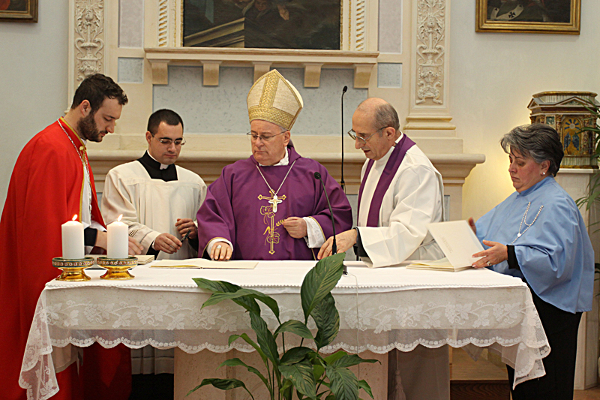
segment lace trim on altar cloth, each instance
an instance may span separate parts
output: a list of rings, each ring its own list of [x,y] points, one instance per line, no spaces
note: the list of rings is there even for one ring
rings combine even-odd
[[[99,288],[88,288],[81,301],[73,300],[66,291],[44,291],[38,302],[23,361],[19,384],[27,390],[29,399],[47,399],[57,392],[54,361],[60,351],[70,351],[68,346],[87,347],[97,342],[108,349],[122,343],[131,348],[139,348],[149,345],[159,349],[176,348],[191,354],[206,350],[220,354],[234,349],[244,352],[255,350],[243,341],[237,341],[228,347],[228,335],[246,333],[253,337],[248,316],[242,308],[228,301],[202,309],[201,305],[208,298],[208,294],[183,292],[171,293],[167,304],[160,295],[147,296],[140,300],[141,291],[126,291],[117,288],[115,294]],[[394,349],[409,351],[420,345],[427,347],[439,347],[447,344],[455,348],[464,347],[475,357],[485,346],[501,354],[503,361],[515,368],[515,384],[544,375],[542,360],[550,351],[545,334],[527,288],[517,288],[494,292],[476,289],[459,292],[443,291],[432,297],[429,291],[387,293],[385,304],[374,294],[335,297],[340,316],[340,332],[334,343],[322,349],[323,353],[331,353],[339,349],[354,353],[367,350],[382,354]],[[281,321],[304,318],[297,294],[278,294]],[[276,318],[266,308],[262,314],[271,329],[276,326]],[[296,345],[293,335],[287,334],[285,344]],[[315,330],[315,324],[310,319],[309,328]],[[47,302],[47,296],[52,296],[52,302]]]

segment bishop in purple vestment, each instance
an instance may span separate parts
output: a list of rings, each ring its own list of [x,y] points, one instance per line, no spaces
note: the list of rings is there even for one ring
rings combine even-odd
[[[323,185],[314,177],[315,171],[320,173],[330,200],[337,231],[345,231],[352,226],[351,207],[339,184],[329,175],[325,167],[313,160],[301,157],[295,150],[290,139],[290,130],[302,107],[302,100],[296,89],[274,69],[257,80],[248,94],[248,103],[251,131],[252,157],[224,167],[221,175],[208,189],[207,196],[197,215],[199,230],[199,250],[203,249],[215,260],[241,259],[252,260],[307,260],[316,259],[317,250],[334,231]]]

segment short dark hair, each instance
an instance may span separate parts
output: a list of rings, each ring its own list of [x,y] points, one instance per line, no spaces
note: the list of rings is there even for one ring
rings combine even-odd
[[[153,136],[158,132],[158,128],[161,122],[165,122],[167,125],[174,126],[181,124],[182,128],[182,132],[184,126],[183,121],[179,114],[169,109],[161,109],[156,111],[149,117],[147,129],[151,134]]]
[[[71,107],[73,110],[85,100],[89,101],[91,108],[91,113],[93,114],[99,109],[106,98],[117,99],[120,105],[124,105],[128,103],[128,99],[122,88],[109,77],[102,74],[94,74],[84,79],[76,90]]]
[[[563,147],[558,133],[555,129],[548,125],[539,123],[519,126],[513,129],[502,138],[500,142],[505,152],[509,154],[512,149],[516,150],[521,154],[526,157],[530,156],[539,164],[547,160],[551,163],[547,172],[555,177],[559,170],[562,159],[564,155]]]

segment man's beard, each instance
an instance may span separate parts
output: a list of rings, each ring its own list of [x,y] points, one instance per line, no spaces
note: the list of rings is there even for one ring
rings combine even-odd
[[[79,120],[77,125],[77,129],[79,133],[84,139],[89,140],[96,142],[101,142],[103,138],[101,135],[101,133],[105,134],[107,132],[100,132],[97,127],[94,118],[95,113],[90,113],[89,115]]]

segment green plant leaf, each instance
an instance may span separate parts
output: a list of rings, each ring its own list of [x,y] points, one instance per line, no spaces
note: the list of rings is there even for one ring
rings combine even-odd
[[[301,361],[305,359],[307,354],[315,353],[312,349],[305,347],[300,346],[291,349],[286,352],[281,358],[281,364],[290,365]]]
[[[221,363],[218,368],[220,368],[224,366],[242,366],[246,368],[249,372],[253,373],[259,377],[263,382],[267,388],[268,389],[270,388],[267,380],[264,376],[259,370],[254,367],[248,365],[238,358],[231,358],[233,359],[228,359]]]
[[[273,335],[268,329],[267,325],[263,318],[259,315],[253,314],[255,313],[250,313],[251,321],[251,326],[257,337],[257,342],[260,347],[268,359],[275,365],[280,365],[279,357],[277,345]]]
[[[339,331],[340,319],[339,314],[335,305],[335,301],[332,293],[328,293],[313,309],[311,315],[317,325],[318,331],[314,340],[318,350],[329,344],[335,339]]]
[[[348,353],[342,350],[331,354],[323,359],[328,363],[326,364],[332,364],[339,359],[347,355]]]
[[[344,356],[332,363],[332,365],[338,368],[345,368],[360,364],[361,363],[375,363],[380,361],[373,359],[363,359],[356,354],[352,354]]]
[[[357,383],[359,384],[359,389],[363,389],[371,398],[374,398],[372,392],[371,388],[365,380],[361,380]]]
[[[207,306],[214,305],[224,300],[233,300],[245,297],[261,301],[270,308],[277,318],[279,320],[279,308],[277,302],[272,298],[258,291],[251,289],[240,289],[233,293],[227,292],[216,292],[203,304],[203,308]]]
[[[222,390],[229,390],[234,389],[239,387],[243,387],[250,395],[254,400],[254,398],[245,385],[242,381],[235,379],[228,379],[211,378],[207,379],[203,379],[200,385],[189,391],[186,396],[188,396],[200,388],[207,385],[211,385],[216,388]]]
[[[284,378],[291,380],[294,386],[299,393],[312,399],[316,399],[316,383],[313,376],[313,369],[311,364],[307,359],[298,363],[291,365],[279,365],[279,370]]]
[[[274,333],[275,339],[280,333],[287,332],[293,333],[301,337],[308,339],[313,339],[312,333],[310,331],[304,323],[300,321],[294,320],[288,320],[279,326]]]
[[[326,368],[326,374],[331,384],[331,391],[336,396],[336,400],[358,400],[359,394],[359,389],[358,380],[354,374],[347,368],[339,368],[329,364]]]
[[[285,379],[282,386],[280,388],[280,393],[283,399],[287,400],[291,400],[292,399],[293,391],[293,384],[291,380]]]
[[[306,321],[313,310],[336,285],[343,273],[343,261],[346,253],[339,253],[320,260],[315,267],[310,270],[305,277],[301,289],[301,298],[305,319]]]
[[[324,378],[325,368],[326,363],[324,360],[318,353],[314,353],[314,357],[312,353],[311,355],[310,353],[309,357],[313,366],[313,374],[315,378],[316,381],[319,381],[323,376]]]
[[[260,354],[261,357],[266,366],[267,364],[267,356],[265,353],[255,341],[251,339],[250,338],[247,333],[243,333],[240,335],[233,335],[229,336],[229,345],[235,341],[239,338],[241,338],[247,343],[254,348],[258,354]]]
[[[213,281],[208,279],[202,278],[192,278],[199,287],[210,292],[215,293],[234,293],[243,288],[242,287],[230,283],[225,281]],[[241,306],[250,312],[260,314],[260,308],[257,303],[253,298],[247,297],[241,297],[243,298],[233,299],[235,303]]]

